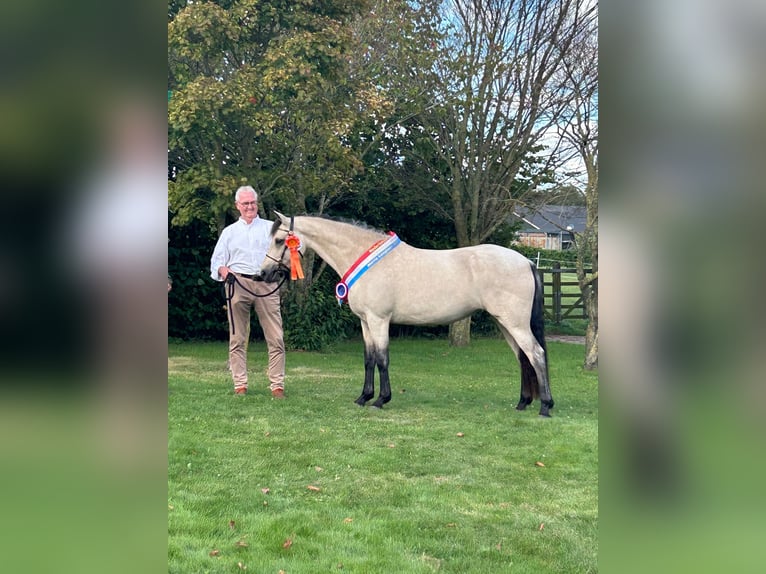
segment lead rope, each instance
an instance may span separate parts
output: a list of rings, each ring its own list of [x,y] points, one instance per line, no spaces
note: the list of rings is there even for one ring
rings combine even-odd
[[[227,306],[232,335],[235,335],[232,300],[234,295],[235,288],[235,284],[237,285],[252,295],[259,298],[267,297],[278,291],[284,283],[287,277],[285,274],[277,286],[271,292],[261,295],[255,293],[246,287],[241,283],[233,272],[230,272],[227,277],[224,283],[225,285],[224,296]]]

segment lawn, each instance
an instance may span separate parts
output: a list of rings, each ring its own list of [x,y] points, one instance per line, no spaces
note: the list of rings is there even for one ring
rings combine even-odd
[[[362,389],[362,341],[342,342],[324,353],[288,353],[285,401],[272,400],[265,380],[266,354],[263,342],[250,345],[250,393],[244,397],[234,396],[226,365],[226,343],[173,343],[169,344],[168,529],[168,571],[174,573],[237,572],[305,574],[322,572],[395,573],[597,572],[598,413],[597,375],[582,371],[582,345],[549,342],[552,393],[556,401],[552,419],[538,418],[539,401],[523,412],[513,410],[519,395],[518,365],[503,340],[475,339],[469,348],[454,349],[445,340],[400,339],[391,341],[392,401],[381,411],[352,404]]]

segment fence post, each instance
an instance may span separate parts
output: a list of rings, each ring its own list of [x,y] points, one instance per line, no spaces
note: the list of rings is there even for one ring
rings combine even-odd
[[[554,323],[557,325],[561,323],[561,312],[562,314],[561,303],[562,296],[561,287],[561,263],[557,261],[553,263],[551,271],[552,273],[552,291],[553,313]]]

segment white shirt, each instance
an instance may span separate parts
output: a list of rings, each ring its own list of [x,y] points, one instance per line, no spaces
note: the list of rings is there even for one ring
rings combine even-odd
[[[260,266],[268,250],[271,240],[271,230],[273,222],[257,217],[248,225],[242,217],[237,221],[223,229],[215,247],[211,260],[211,277],[217,281],[223,281],[217,270],[223,266],[229,267],[233,272],[247,274],[256,274],[260,272]]]

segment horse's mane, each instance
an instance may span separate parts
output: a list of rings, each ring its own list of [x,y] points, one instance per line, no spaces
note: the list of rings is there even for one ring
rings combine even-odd
[[[332,221],[348,224],[365,230],[374,232],[379,233],[385,233],[383,230],[373,227],[366,223],[360,221],[342,217],[329,216],[325,214],[321,214],[319,215],[313,215],[310,217],[315,217]]]
[[[305,214],[306,216],[316,218],[347,224],[362,229],[381,234],[385,234],[386,232],[362,222],[342,217],[330,216],[323,214]],[[271,230],[271,235],[274,235],[282,224],[281,220],[276,219]]]

